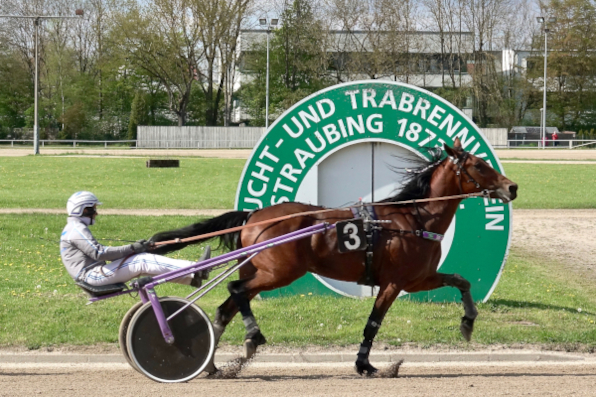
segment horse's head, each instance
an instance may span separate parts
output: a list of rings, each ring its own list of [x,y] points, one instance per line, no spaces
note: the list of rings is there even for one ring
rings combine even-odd
[[[513,200],[517,197],[517,193],[518,185],[496,171],[484,160],[467,152],[462,149],[460,141],[458,137],[454,142],[453,149],[445,144],[445,150],[449,157],[446,161],[451,162],[450,166],[457,175],[459,187],[461,193],[472,193],[487,190],[491,191],[490,198],[498,198],[502,200],[506,203]]]

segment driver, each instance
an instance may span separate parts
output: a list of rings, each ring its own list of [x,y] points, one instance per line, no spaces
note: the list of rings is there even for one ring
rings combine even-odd
[[[89,230],[89,226],[94,225],[97,214],[97,206],[102,204],[92,192],[82,191],[73,194],[67,202],[67,223],[61,235],[60,244],[60,252],[63,263],[71,277],[76,281],[81,281],[94,286],[100,286],[125,282],[137,277],[158,275],[192,265],[192,261],[180,260],[149,253],[152,243],[142,239],[132,244],[116,247],[107,247],[98,243]],[[199,288],[203,280],[208,278],[208,269],[173,280],[177,282]],[[200,261],[210,257],[210,247],[207,247]],[[111,261],[108,265],[105,261]]]

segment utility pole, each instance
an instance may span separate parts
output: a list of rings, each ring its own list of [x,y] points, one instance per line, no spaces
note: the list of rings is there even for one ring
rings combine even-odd
[[[543,25],[544,37],[545,41],[544,54],[544,70],[543,93],[543,102],[542,123],[541,139],[541,143],[543,150],[546,146],[546,123],[547,89],[547,38],[550,31],[547,27],[547,22],[545,17],[537,17],[537,22]],[[551,16],[548,20],[548,23],[552,23],[556,22],[556,18]]]
[[[32,19],[34,23],[34,56],[35,60],[34,93],[34,154],[39,155],[39,133],[38,110],[38,102],[39,58],[39,27],[42,19],[65,19],[78,18],[84,16],[84,12],[82,9],[78,9],[74,12],[76,16],[43,16],[39,15],[33,16],[5,15],[0,15],[0,18],[9,18]]]
[[[268,18],[260,18],[259,21],[261,26],[266,26],[267,28],[266,32],[267,36],[267,51],[266,74],[266,107],[265,128],[268,129],[269,123],[269,36],[271,32],[271,26],[277,26],[278,22],[278,19],[274,19],[268,20]]]

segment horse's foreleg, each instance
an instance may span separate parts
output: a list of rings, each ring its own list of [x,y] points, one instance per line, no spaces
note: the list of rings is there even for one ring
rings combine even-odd
[[[459,289],[460,290],[465,313],[460,325],[460,330],[462,334],[467,341],[470,341],[473,330],[474,322],[478,314],[470,290],[471,285],[468,281],[458,274],[442,274],[438,273],[442,276],[443,282],[443,286],[451,286]]]
[[[374,306],[363,333],[364,339],[360,346],[355,365],[356,371],[361,375],[365,375],[369,376],[377,372],[377,369],[370,364],[369,359],[370,351],[372,347],[373,341],[380,327],[386,313],[398,294],[400,290],[394,287],[391,288],[386,286],[385,287],[381,287]]]
[[[245,338],[245,358],[250,359],[256,352],[257,346],[264,344],[267,342],[265,338],[262,334],[250,307],[250,300],[255,294],[249,295],[246,286],[247,280],[236,280],[238,281],[233,281],[228,284],[228,289],[231,295],[231,298],[236,305],[242,316],[246,331]]]

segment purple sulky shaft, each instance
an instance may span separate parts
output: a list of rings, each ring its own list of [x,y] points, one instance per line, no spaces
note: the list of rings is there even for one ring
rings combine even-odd
[[[330,225],[325,223],[321,223],[306,228],[255,244],[245,248],[227,253],[214,258],[195,263],[187,267],[179,269],[153,277],[153,282],[146,285],[146,288],[152,288],[157,285],[183,276],[192,273],[202,270],[208,269],[241,257],[249,255],[254,252],[263,250],[279,244],[296,240],[321,232],[325,230],[334,228],[335,224]]]

